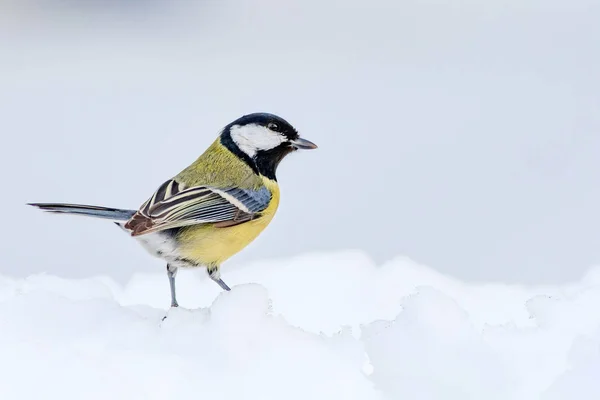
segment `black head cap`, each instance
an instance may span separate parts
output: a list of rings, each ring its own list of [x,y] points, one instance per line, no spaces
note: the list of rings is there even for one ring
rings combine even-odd
[[[276,115],[268,113],[252,113],[241,117],[227,125],[223,130],[221,136],[221,143],[237,156],[243,160],[256,172],[270,179],[276,180],[276,169],[283,158],[290,153],[300,148],[312,148],[310,147],[299,147],[300,139],[298,132],[291,124],[284,119]],[[265,129],[256,129],[240,134],[244,127],[253,127],[267,128]],[[303,143],[312,143],[303,140]]]
[[[232,122],[226,127],[224,131],[228,131],[233,126],[238,125],[243,126],[253,124],[269,128],[271,130],[279,133],[291,140],[298,139],[299,135],[296,129],[288,122],[284,119],[276,115],[268,113],[253,113],[251,114],[245,115]]]

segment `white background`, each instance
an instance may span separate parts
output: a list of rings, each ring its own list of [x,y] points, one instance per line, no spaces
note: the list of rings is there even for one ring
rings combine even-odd
[[[1,274],[21,276],[44,271],[60,276],[77,277],[106,274],[122,281],[135,271],[157,272],[165,268],[109,222],[43,214],[24,205],[28,202],[77,202],[136,209],[158,185],[192,162],[213,140],[221,127],[247,112],[266,111],[282,115],[321,148],[287,158],[278,172],[283,202],[273,223],[256,242],[229,263],[329,250],[362,249],[379,262],[401,254],[461,279],[545,283],[576,279],[600,259],[600,178],[600,2],[589,0],[559,1],[391,1],[260,1],[180,2],[136,1],[91,2],[32,0],[0,2],[0,176],[3,188],[0,200],[3,230],[0,234]]]

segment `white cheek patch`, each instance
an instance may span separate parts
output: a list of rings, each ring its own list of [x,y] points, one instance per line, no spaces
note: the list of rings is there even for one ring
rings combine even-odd
[[[254,157],[259,150],[269,150],[278,146],[286,140],[286,138],[280,134],[260,125],[252,124],[242,126],[238,125],[232,126],[230,130],[231,138],[241,150],[249,156]]]

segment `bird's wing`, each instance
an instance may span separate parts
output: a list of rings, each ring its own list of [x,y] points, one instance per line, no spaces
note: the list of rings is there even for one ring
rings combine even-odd
[[[137,236],[161,230],[192,225],[211,223],[219,227],[231,226],[251,220],[267,207],[271,199],[271,192],[264,186],[258,189],[224,188],[219,188],[207,186],[198,186],[187,188],[172,179],[161,185],[151,198],[146,201],[124,227],[132,231],[132,236]]]

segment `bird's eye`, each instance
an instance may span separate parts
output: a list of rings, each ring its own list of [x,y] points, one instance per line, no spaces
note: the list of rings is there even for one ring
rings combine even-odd
[[[267,125],[268,129],[276,131],[279,129],[279,126],[275,123],[272,122]]]

